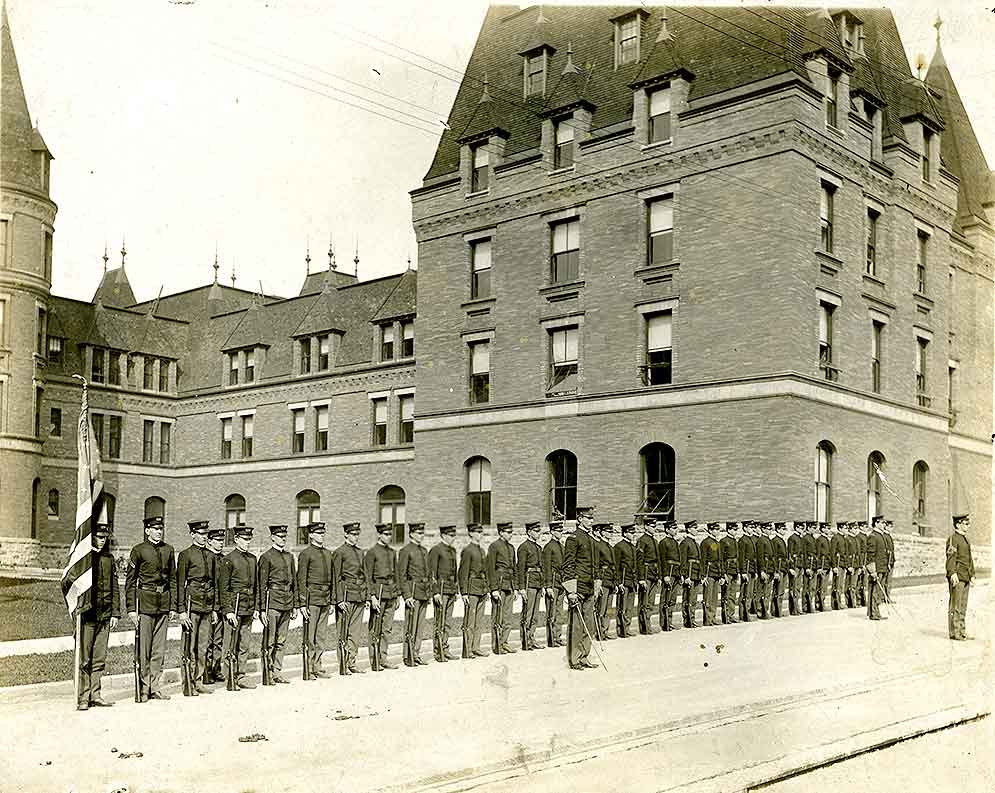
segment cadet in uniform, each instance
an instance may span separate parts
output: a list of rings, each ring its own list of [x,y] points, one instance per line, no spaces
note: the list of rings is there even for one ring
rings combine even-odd
[[[77,694],[77,710],[86,710],[90,707],[108,707],[114,704],[101,699],[101,680],[105,667],[109,634],[121,616],[121,609],[117,575],[114,564],[114,559],[108,548],[110,529],[108,523],[96,523],[91,536],[92,562],[92,588],[86,599],[87,606],[81,606],[80,618],[79,655],[79,686]]]
[[[950,639],[960,641],[971,639],[965,632],[965,623],[970,584],[974,577],[975,573],[970,544],[966,534],[970,527],[970,515],[965,513],[953,516],[953,532],[946,542],[946,572],[948,580],[949,597],[948,614],[948,630]]]
[[[755,523],[754,536],[754,542],[757,561],[757,578],[755,584],[755,610],[759,619],[765,620],[770,618],[772,590],[773,550],[770,540],[766,533],[770,524],[763,522]]]
[[[891,601],[891,592],[890,585],[895,562],[894,545],[892,534],[893,526],[893,522],[889,519],[885,519],[883,533],[886,548],[887,558],[887,566],[884,578],[883,587],[885,595],[890,603]]]
[[[332,579],[335,590],[335,601],[337,606],[339,671],[340,675],[360,674],[366,672],[356,667],[358,645],[356,636],[361,624],[364,611],[368,598],[362,551],[357,547],[361,528],[358,522],[343,523],[344,541],[332,554]]]
[[[603,587],[598,575],[596,542],[591,534],[592,510],[588,507],[577,507],[577,525],[574,533],[567,538],[564,551],[563,584],[568,600],[567,657],[570,669],[581,670],[598,667],[589,661],[592,642],[591,632],[595,617],[594,604]]]
[[[523,650],[539,649],[534,636],[534,630],[539,608],[540,597],[542,590],[542,555],[538,542],[541,526],[540,522],[527,522],[525,526],[527,538],[517,548],[516,585],[523,598],[520,625],[521,646]]]
[[[440,541],[428,552],[428,564],[429,576],[433,584],[434,639],[433,646],[435,660],[441,662],[458,659],[449,649],[449,642],[454,604],[459,592],[457,576],[457,553],[454,547],[456,528],[453,524],[439,527]]]
[[[831,543],[828,524],[820,521],[816,526],[816,569],[815,606],[818,611],[824,611],[826,607],[825,601],[830,591],[831,585],[831,572],[832,568],[831,557]]]
[[[129,616],[140,630],[140,655],[139,659],[140,701],[151,699],[168,700],[169,696],[160,691],[160,681],[166,645],[167,625],[176,615],[173,599],[173,584],[175,572],[175,560],[172,546],[163,542],[164,522],[160,515],[143,519],[146,540],[132,548],[129,560],[126,582],[126,599]]]
[[[462,549],[458,571],[459,587],[464,603],[464,616],[462,630],[463,637],[462,658],[487,657],[487,652],[480,649],[481,623],[487,598],[490,592],[487,576],[486,556],[482,546],[483,528],[480,524],[472,523],[467,528],[469,543]]]
[[[816,522],[806,521],[805,526],[805,532],[802,537],[802,549],[804,561],[805,574],[803,584],[803,592],[804,612],[809,613],[816,611],[815,600],[817,585],[817,559]]]
[[[865,606],[868,588],[867,561],[867,543],[869,538],[868,525],[866,521],[858,521],[856,529],[856,537],[858,545],[858,569],[857,573],[858,583],[858,598],[860,606]]]
[[[786,540],[788,570],[789,614],[796,615],[803,613],[803,591],[805,562],[804,557],[804,546],[802,532],[805,523],[793,520],[791,532]]]
[[[701,564],[703,589],[702,588],[703,626],[712,626],[717,624],[718,594],[722,584],[723,575],[720,545],[717,537],[719,528],[719,524],[715,522],[707,522],[705,535],[699,542],[699,556]]]
[[[867,558],[866,567],[869,578],[867,601],[868,617],[872,620],[883,620],[888,618],[880,615],[880,602],[882,598],[882,587],[880,577],[887,567],[887,550],[883,535],[884,517],[879,515],[872,518],[873,530],[867,539],[866,550]]]
[[[608,523],[599,523],[592,526],[598,561],[598,570],[601,583],[601,590],[595,604],[595,637],[600,641],[614,639],[610,632],[610,626],[609,607],[612,595],[616,590],[614,558],[609,540],[612,532],[612,525]]]
[[[721,602],[721,620],[723,624],[730,624],[738,622],[737,612],[738,608],[737,600],[739,592],[738,538],[741,534],[740,523],[728,521],[725,524],[725,532],[719,541],[719,553],[722,571],[720,598]]]
[[[659,612],[661,631],[670,631],[679,629],[680,625],[675,623],[674,618],[678,594],[682,587],[682,579],[679,544],[676,538],[678,534],[678,524],[673,521],[667,521],[663,527],[664,535],[658,543],[658,556],[662,578]]]
[[[377,543],[365,553],[363,566],[371,604],[370,627],[368,643],[371,665],[375,672],[387,669],[396,669],[397,665],[387,662],[390,638],[393,630],[394,616],[397,606],[398,588],[396,575],[397,561],[397,553],[390,545],[393,530],[391,524],[376,524]]]
[[[398,583],[405,603],[405,630],[403,659],[406,666],[413,667],[427,664],[420,656],[422,630],[428,603],[431,597],[431,582],[429,577],[427,552],[423,546],[424,536],[424,523],[410,523],[409,528],[409,541],[399,552],[397,566]]]
[[[830,554],[832,566],[832,582],[831,605],[832,609],[837,610],[845,608],[846,590],[846,559],[847,555],[846,538],[844,531],[843,524],[838,524],[837,531],[833,532],[830,538]]]
[[[298,598],[296,588],[296,564],[292,553],[286,550],[288,527],[284,525],[273,525],[269,527],[272,546],[259,557],[258,568],[260,608],[260,620],[265,628],[264,635],[267,641],[261,648],[261,652],[267,654],[274,684],[289,684],[289,680],[281,675],[285,648],[290,622],[296,615],[296,605]]]
[[[856,522],[845,522],[844,531],[846,546],[846,608],[853,608],[858,605],[857,588],[858,577],[857,572],[859,549],[857,538]]]
[[[562,588],[563,544],[561,539],[563,531],[563,521],[550,521],[549,526],[551,538],[544,546],[542,552],[542,574],[545,591],[545,600],[548,646],[560,647],[565,645],[562,638],[562,612],[564,593]]]
[[[512,533],[512,523],[502,522],[497,524],[498,538],[491,543],[487,552],[487,564],[488,580],[493,603],[492,618],[492,649],[495,654],[503,654],[516,652],[508,644],[514,605],[515,585],[515,549],[510,540]]]
[[[184,629],[190,633],[190,640],[186,647],[189,655],[185,660],[189,667],[194,679],[193,695],[212,693],[204,685],[203,681],[207,674],[207,651],[213,627],[216,586],[216,558],[206,547],[209,525],[207,520],[189,521],[192,544],[178,554],[176,566],[176,589],[174,600],[180,610],[179,620]]]
[[[688,628],[696,628],[696,612],[699,586],[701,579],[699,545],[693,534],[697,528],[697,521],[691,521],[684,524],[684,536],[679,542],[680,562],[680,573],[683,577],[682,605],[684,626]]]
[[[223,549],[225,534],[225,530],[221,528],[212,529],[208,528],[207,548],[212,558],[213,580],[212,579],[213,609],[210,616],[210,636],[205,661],[205,671],[203,677],[203,684],[223,682],[225,678],[222,671],[224,622],[221,612],[220,594],[218,590],[218,581],[221,561],[223,557]]]
[[[738,549],[739,557],[738,561],[740,576],[740,621],[749,622],[755,596],[757,562],[756,557],[756,546],[752,536],[753,526],[753,521],[745,521],[743,525],[743,536],[738,539]]]
[[[636,556],[637,576],[639,580],[638,609],[638,628],[640,634],[649,635],[655,632],[652,628],[651,621],[653,611],[660,588],[660,576],[658,546],[655,535],[657,522],[651,517],[645,517],[642,527],[643,531],[636,543]]]
[[[326,531],[324,522],[313,522],[307,526],[309,545],[298,554],[297,583],[298,602],[305,624],[305,648],[310,654],[309,665],[312,675],[310,679],[331,677],[322,667],[322,655],[327,646],[328,616],[333,597],[332,552],[323,547]]]
[[[225,640],[226,671],[230,676],[234,665],[235,683],[238,689],[252,689],[257,687],[245,679],[253,618],[258,616],[259,604],[259,594],[257,586],[257,558],[248,550],[253,532],[253,527],[238,525],[234,530],[236,547],[222,560],[219,583],[223,613],[226,621]]]
[[[635,524],[623,524],[621,528],[622,539],[613,547],[614,577],[618,590],[616,613],[616,632],[621,639],[633,636],[631,629],[632,610],[635,604],[635,594],[639,577],[637,570],[636,529]]]

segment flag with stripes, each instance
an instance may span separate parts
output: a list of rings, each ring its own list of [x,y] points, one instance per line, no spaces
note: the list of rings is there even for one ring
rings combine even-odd
[[[80,609],[85,610],[90,606],[92,596],[91,532],[93,523],[99,513],[102,502],[101,464],[99,449],[93,434],[89,416],[87,386],[84,379],[77,435],[78,466],[76,524],[75,536],[69,552],[69,558],[61,579],[62,588],[70,614],[74,615]]]

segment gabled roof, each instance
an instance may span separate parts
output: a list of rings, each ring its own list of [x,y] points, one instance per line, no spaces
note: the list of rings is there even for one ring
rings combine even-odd
[[[49,152],[39,132],[32,125],[15,52],[5,2],[0,9],[0,181],[9,182],[38,190],[42,189],[40,164],[36,155],[38,151]]]
[[[414,315],[416,311],[417,283],[417,276],[416,271],[410,269],[401,274],[396,285],[370,320],[375,323]]]
[[[299,293],[300,296],[319,293],[325,289],[326,285],[332,288],[351,285],[357,283],[357,277],[353,274],[336,269],[329,268],[321,271],[308,273]]]
[[[543,111],[543,115],[553,115],[559,113],[563,113],[578,107],[585,107],[593,112],[597,107],[587,97],[591,73],[582,69],[574,63],[572,49],[568,47],[568,61],[559,77],[555,79],[552,89],[548,94]]]
[[[270,346],[274,340],[274,333],[272,323],[272,312],[267,311],[261,299],[256,298],[252,304],[235,327],[223,345],[221,349],[226,350],[238,349],[256,346]]]
[[[226,313],[249,307],[258,294],[219,283],[213,283],[174,293],[159,297],[155,315],[188,320],[193,320]],[[155,301],[149,300],[131,306],[137,310],[146,311]],[[265,300],[270,302],[284,299],[278,296],[266,295]]]
[[[101,281],[94,294],[92,302],[100,302],[104,305],[122,308],[135,306],[135,297],[126,273],[125,266],[104,271]]]
[[[293,333],[295,337],[331,332],[342,333],[344,324],[338,315],[337,306],[337,292],[331,288],[326,288],[314,298],[313,302],[307,307],[305,315]]]

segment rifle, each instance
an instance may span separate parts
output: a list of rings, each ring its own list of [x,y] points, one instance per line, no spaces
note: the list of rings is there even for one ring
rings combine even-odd
[[[626,617],[625,612],[625,605],[626,593],[625,589],[626,573],[625,567],[623,565],[622,574],[622,579],[619,590],[616,595],[616,627],[620,636],[624,635],[622,632],[624,628],[623,621]]]
[[[311,659],[310,632],[311,627],[309,605],[310,593],[306,590],[305,599],[305,611],[308,615],[308,619],[303,620],[302,650],[303,680],[312,680]]]
[[[140,668],[141,648],[140,632],[141,618],[138,581],[136,579],[136,615],[134,655],[135,702],[141,702],[142,695],[141,672]]]
[[[191,653],[193,646],[192,628],[185,625],[182,628],[183,639],[181,653],[182,653],[181,664],[182,692],[183,696],[191,696],[195,695],[195,685],[194,681],[195,673],[195,669],[191,669]],[[187,595],[186,612],[188,620],[190,619],[191,595],[188,591]]]
[[[236,624],[233,629],[234,633],[226,662],[227,666],[226,690],[233,691],[238,689],[236,676],[237,670],[237,658],[240,630],[240,622],[238,612],[240,593],[236,593],[234,607],[234,615],[236,620]]]
[[[553,647],[553,634],[552,630],[553,614],[556,599],[554,595],[549,595],[547,591],[545,595],[546,615],[546,647]]]
[[[338,662],[340,675],[345,675],[349,673],[348,668],[346,647],[347,643],[349,628],[349,617],[347,613],[349,606],[347,601],[345,609],[340,609],[336,604],[337,620],[344,620],[344,623],[339,622],[338,629],[339,634],[338,647]]]
[[[270,592],[267,590],[264,604],[266,621],[264,628],[262,640],[262,685],[267,686],[275,685],[272,673],[271,642],[273,635],[273,627],[271,623],[269,612]]]
[[[383,595],[383,584],[381,583],[379,587],[378,597],[379,609],[376,610],[376,616],[371,611],[371,628],[368,639],[371,657],[371,667],[373,671],[381,671],[383,667],[380,649],[380,641],[382,633],[383,619],[383,614],[385,607],[382,599]]]

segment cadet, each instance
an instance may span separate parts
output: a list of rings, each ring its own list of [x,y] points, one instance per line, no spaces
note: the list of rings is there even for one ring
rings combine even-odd
[[[701,538],[699,545],[699,555],[702,573],[702,590],[703,626],[712,626],[717,624],[718,594],[723,582],[723,574],[720,545],[718,539],[719,524],[715,522],[708,522],[705,526],[705,536]]]
[[[771,524],[772,527],[770,537],[773,567],[771,593],[771,615],[778,618],[785,616],[785,596],[788,590],[788,582],[787,525],[784,521]]]
[[[801,614],[803,609],[804,555],[804,545],[801,532],[804,526],[804,522],[798,521],[793,521],[791,531],[786,541],[788,570],[789,574],[788,588],[789,596],[789,614],[794,615]]]
[[[357,647],[357,633],[360,627],[368,597],[362,551],[357,547],[361,528],[358,522],[343,523],[344,541],[332,554],[332,578],[335,591],[335,601],[337,605],[339,674],[344,675],[366,673],[356,667]]]
[[[160,691],[160,680],[165,652],[168,622],[176,616],[173,600],[173,583],[175,572],[174,548],[163,542],[164,522],[162,516],[153,516],[143,520],[146,539],[132,549],[128,563],[125,594],[129,616],[140,633],[139,652],[140,702],[152,699],[168,700],[169,696]]]
[[[399,551],[397,567],[398,582],[405,604],[405,629],[403,659],[405,665],[411,667],[427,664],[420,656],[421,634],[428,603],[431,597],[431,583],[428,570],[427,552],[423,546],[424,536],[424,523],[409,523],[409,542]]]
[[[449,642],[453,609],[459,591],[457,576],[457,554],[454,546],[456,530],[454,524],[439,527],[440,540],[428,553],[428,564],[429,576],[433,583],[434,638],[433,647],[435,660],[441,662],[458,659],[449,649]]]
[[[492,619],[492,649],[495,654],[504,654],[517,652],[508,646],[511,622],[513,615],[515,588],[515,547],[509,542],[512,535],[512,524],[508,522],[497,523],[498,538],[491,543],[487,552],[487,565],[488,581],[493,602]]]
[[[893,521],[887,518],[884,522],[883,534],[886,548],[887,558],[887,563],[883,586],[885,595],[890,603],[891,601],[891,592],[890,585],[895,562],[894,545],[892,534],[893,526]]]
[[[458,571],[459,589],[463,597],[464,607],[462,657],[466,659],[488,656],[487,652],[480,649],[481,621],[489,591],[485,553],[482,547],[483,527],[476,523],[471,523],[467,528],[469,543],[462,549]]]
[[[108,707],[114,704],[101,698],[101,680],[105,667],[109,634],[115,627],[121,614],[118,580],[113,557],[108,548],[110,528],[107,523],[97,522],[91,535],[92,561],[92,588],[87,599],[88,607],[83,607],[80,614],[79,659],[79,686],[77,694],[77,710],[86,710],[90,707]]]
[[[805,571],[803,585],[803,592],[804,612],[809,613],[815,612],[815,597],[817,582],[816,578],[817,564],[816,522],[805,521],[805,532],[802,536],[802,550]]]
[[[743,536],[738,539],[740,582],[740,621],[749,622],[755,598],[756,576],[757,563],[756,558],[756,548],[752,533],[753,521],[746,521],[743,525]]]
[[[595,637],[600,641],[614,639],[610,632],[610,626],[609,607],[612,593],[616,592],[615,569],[614,555],[609,541],[612,531],[612,525],[608,523],[600,523],[593,526],[593,533],[597,553],[599,577],[602,583],[601,590],[595,604]]]
[[[819,521],[816,525],[816,573],[815,604],[818,611],[824,611],[826,607],[825,601],[830,592],[832,567],[831,552],[831,542],[828,523]]]
[[[885,519],[882,515],[874,516],[872,523],[874,529],[868,538],[866,548],[867,558],[866,567],[869,578],[869,587],[867,595],[867,612],[870,620],[884,620],[888,618],[880,615],[880,602],[882,598],[882,590],[881,575],[887,570],[887,549],[883,532]]]
[[[721,620],[723,624],[738,623],[737,610],[737,599],[739,592],[738,537],[742,535],[741,524],[728,520],[725,524],[725,532],[719,541],[719,554],[723,574],[721,579],[722,583],[720,595],[721,603]]]
[[[621,525],[622,539],[613,547],[614,576],[618,589],[618,595],[616,599],[616,631],[619,638],[626,638],[634,635],[631,630],[632,613],[635,602],[635,594],[639,577],[637,572],[636,525],[631,523]]]
[[[188,522],[192,544],[178,554],[176,566],[176,590],[174,601],[180,610],[179,619],[185,633],[189,633],[189,640],[183,647],[187,655],[182,659],[194,681],[192,695],[212,693],[202,683],[207,673],[207,651],[213,627],[212,622],[215,607],[216,577],[216,558],[206,547],[209,525],[206,519]]]
[[[652,614],[660,588],[660,572],[657,540],[655,539],[656,521],[651,517],[645,517],[642,527],[643,531],[636,544],[636,558],[637,576],[639,580],[638,611],[638,628],[640,634],[648,635],[654,633],[651,623]]]
[[[975,572],[970,543],[966,535],[970,527],[970,514],[962,513],[953,516],[953,532],[947,540],[946,549],[946,573],[949,584],[948,626],[949,638],[958,641],[973,639],[965,633],[965,622],[970,583],[974,579]]]
[[[322,655],[327,646],[328,616],[333,597],[332,552],[323,547],[327,528],[323,522],[313,522],[307,526],[309,545],[298,554],[297,583],[298,607],[302,612],[304,623],[304,652],[308,654],[308,663],[305,668],[304,680],[331,677],[322,667]]]
[[[563,585],[568,601],[567,658],[570,669],[581,670],[598,667],[588,660],[592,644],[591,627],[595,619],[594,608],[595,601],[603,586],[597,574],[597,550],[594,538],[591,534],[592,512],[591,507],[577,507],[576,530],[567,538],[564,551],[563,576]]]
[[[229,688],[252,689],[257,686],[245,680],[246,670],[253,618],[258,617],[259,597],[257,586],[257,558],[248,550],[253,532],[253,527],[241,525],[234,528],[235,548],[222,561],[219,580],[222,609],[226,622],[225,633],[225,649],[226,671]]]
[[[830,553],[832,568],[832,581],[831,604],[832,609],[837,610],[845,608],[846,575],[845,566],[847,551],[844,524],[838,524],[837,531],[833,532],[830,538]]]
[[[211,556],[214,573],[212,583],[213,609],[210,616],[210,636],[205,659],[205,670],[202,683],[207,684],[222,682],[225,680],[222,670],[224,623],[221,613],[220,595],[217,587],[221,561],[223,557],[223,549],[225,534],[225,530],[221,528],[213,529],[209,528],[207,536],[207,549]]]
[[[772,545],[766,531],[770,525],[766,522],[757,522],[754,529],[754,541],[757,564],[757,578],[755,582],[755,610],[759,619],[765,620],[770,618],[772,589],[773,551]]]
[[[675,623],[673,615],[676,607],[678,593],[682,587],[682,579],[680,569],[680,554],[678,542],[676,538],[678,534],[678,524],[673,521],[667,521],[663,526],[664,535],[658,543],[658,555],[661,573],[663,577],[660,597],[659,616],[662,631],[670,631],[679,629],[680,625]]]
[[[684,536],[679,542],[680,562],[679,568],[683,578],[682,606],[684,626],[689,629],[697,627],[696,614],[699,586],[701,581],[699,545],[693,534],[697,528],[697,521],[691,521],[684,524]]]
[[[868,588],[867,561],[868,557],[867,552],[867,543],[869,538],[868,525],[867,521],[862,520],[857,523],[857,532],[856,537],[858,545],[858,598],[860,606],[865,606]]]
[[[296,615],[296,604],[298,600],[296,588],[296,564],[293,556],[286,548],[288,529],[287,525],[273,525],[269,527],[272,546],[259,557],[258,564],[259,612],[264,629],[261,653],[265,655],[271,674],[271,682],[275,684],[289,684],[289,680],[281,675],[286,641],[290,622]]]
[[[857,588],[857,571],[859,548],[857,537],[856,522],[846,522],[844,531],[846,544],[846,566],[847,570],[846,583],[846,608],[854,608],[858,605]]]
[[[387,661],[390,638],[393,630],[394,616],[397,606],[398,589],[396,576],[397,554],[390,544],[393,530],[391,524],[376,524],[377,543],[367,551],[364,557],[364,573],[370,598],[371,610],[368,637],[368,648],[372,671],[380,671],[397,668],[397,664],[392,664]]]
[[[542,588],[542,556],[538,541],[542,524],[536,521],[526,523],[525,527],[527,538],[517,548],[516,585],[523,598],[520,625],[521,646],[523,650],[539,649],[534,636],[534,631]]]
[[[547,646],[556,647],[564,646],[562,635],[562,608],[565,595],[562,588],[563,544],[561,539],[563,532],[563,521],[550,521],[549,526],[551,538],[544,546],[542,552],[542,565],[543,585],[545,589],[545,600],[547,631]]]

